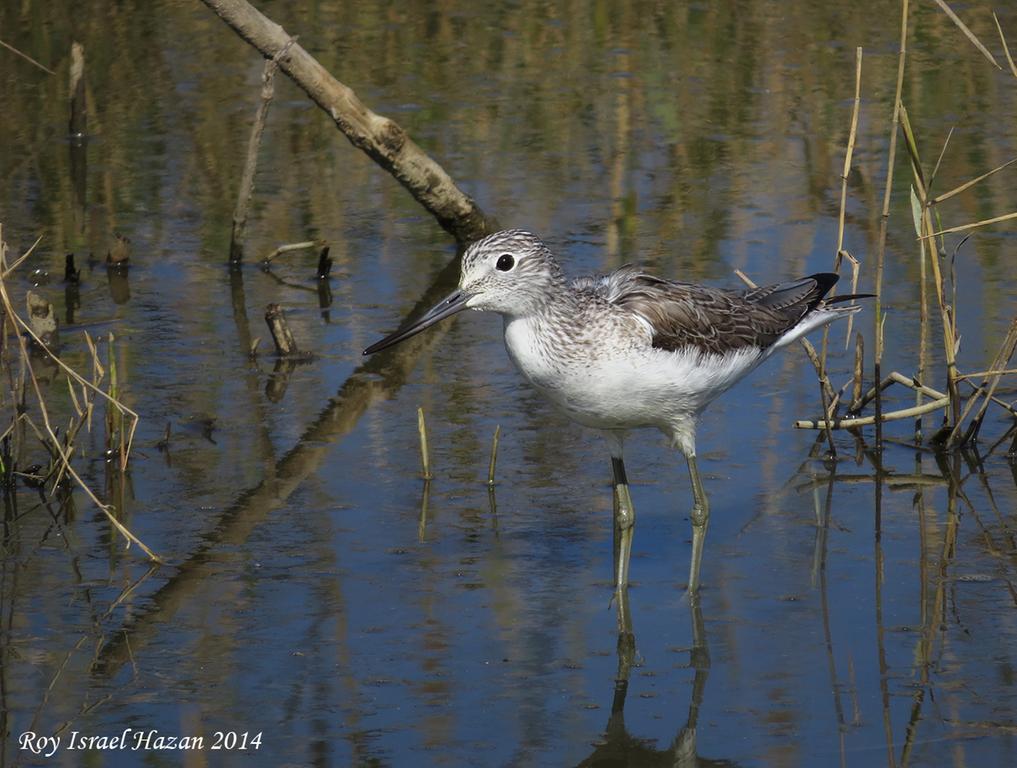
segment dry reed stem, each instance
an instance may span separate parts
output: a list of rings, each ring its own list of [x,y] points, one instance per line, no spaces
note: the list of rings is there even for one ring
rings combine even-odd
[[[990,368],[996,372],[988,374],[979,387],[975,394],[969,399],[961,416],[950,435],[948,445],[958,444],[963,445],[976,436],[985,413],[991,401],[996,388],[1003,374],[1000,369],[1004,369],[1012,357],[1017,346],[1017,317],[1011,323],[1003,342]],[[979,395],[984,393],[985,397],[981,407],[967,432],[961,438],[960,429],[964,419],[968,416],[978,399]]]
[[[991,53],[985,47],[972,32],[954,12],[944,0],[935,0],[936,3],[958,27],[964,34],[986,58],[990,62],[998,69],[1002,70],[1002,68]]]
[[[3,270],[0,279],[4,279],[31,255],[42,240],[42,236],[39,236],[29,249],[11,265]]]
[[[841,194],[838,223],[838,231],[836,251],[834,262],[834,272],[839,275],[842,261],[845,255],[850,256],[844,248],[844,243],[848,182],[857,134],[860,105],[860,96],[863,48],[859,46],[856,50],[855,90],[849,134],[841,178]],[[824,373],[826,369],[829,327],[823,329],[821,361]],[[854,318],[849,316],[845,339],[845,349],[849,344]],[[852,259],[854,266],[854,273],[851,290],[856,290],[858,270],[857,260]]]
[[[929,186],[930,192],[937,175],[955,129],[952,125],[951,127],[941,149],[935,165],[929,179]]]
[[[418,427],[422,465],[423,479],[428,481],[433,478],[430,467],[428,439],[427,434],[424,412],[422,407],[418,407],[417,411],[418,419]]]
[[[1017,158],[1014,158],[982,175],[962,184],[947,192],[932,198],[928,201],[930,206],[940,203],[964,191],[1004,169],[1017,162]]]
[[[864,336],[859,332],[856,336],[855,355],[852,384],[852,398],[849,411],[854,412],[858,411],[860,408],[864,375]]]
[[[990,399],[995,404],[999,406],[1017,419],[1017,407],[993,395]],[[969,380],[966,380],[965,383],[977,393],[981,388]]]
[[[32,365],[29,360],[27,366],[43,419],[43,424],[49,439],[49,443],[62,463],[62,468],[76,481],[79,486],[128,542],[128,548],[131,542],[137,544],[151,560],[161,563],[164,561],[150,549],[111,512],[109,505],[103,504],[73,468],[70,463],[70,456],[60,448],[58,439],[51,426],[45,402]],[[5,306],[10,310],[9,298],[6,293],[6,288],[0,282],[0,291],[3,295]],[[23,339],[21,339],[22,354],[28,355]],[[45,446],[48,442],[40,436],[41,441]],[[28,423],[34,427],[34,423],[28,418]]]
[[[919,380],[913,377],[908,377],[894,370],[889,376],[891,381],[913,389],[916,391],[938,399],[939,398],[947,397],[948,395],[922,384]]]
[[[113,398],[93,383],[86,380],[64,362],[44,344],[25,321],[19,316],[15,314],[11,317],[22,327],[48,356],[68,375],[80,383],[84,389],[88,389],[94,392],[123,412],[131,418],[131,425],[128,436],[126,451],[128,456],[130,454],[137,425],[140,420],[140,416],[118,399]],[[98,360],[98,353],[86,330],[84,334],[88,345],[93,356],[93,371],[97,367],[100,372],[99,379],[105,374]],[[6,296],[5,283],[0,278],[0,291]]]
[[[848,182],[856,140],[860,106],[860,95],[863,51],[862,47],[856,47],[856,56],[855,87],[853,106],[848,140],[841,178],[841,196],[838,225],[837,252],[834,268],[839,267],[844,246],[845,223]]]
[[[902,0],[902,7],[898,65],[890,134],[890,144],[888,152],[887,171],[881,214],[875,273],[875,303],[874,322],[875,338],[874,361],[874,375],[876,380],[880,380],[883,349],[883,335],[882,286],[885,258],[889,213],[896,152],[897,139],[907,47],[907,39],[909,0]],[[880,391],[877,390],[875,405],[876,447],[880,449],[882,442],[882,401]]]
[[[948,396],[948,395],[921,384],[918,380],[904,376],[894,370],[875,387],[869,389],[859,402],[857,409],[853,408],[852,410],[860,410],[875,399],[878,392],[882,392],[894,383],[900,384],[934,398],[940,399]]]
[[[16,337],[22,364],[28,372],[38,404],[46,434],[45,438],[30,418],[25,420],[39,436],[42,443],[55,459],[59,459],[61,465],[58,470],[60,478],[65,472],[71,476],[79,486],[128,542],[137,544],[153,561],[162,562],[162,560],[112,514],[109,507],[101,502],[70,464],[70,453],[63,451],[50,422],[46,401],[34,372],[24,335],[17,333]],[[7,290],[6,283],[2,276],[8,273],[0,258],[0,296],[5,314],[24,329],[55,362],[78,381],[87,384],[85,380],[65,364],[41,341],[28,324],[15,312]],[[101,390],[95,389],[116,406],[131,414],[135,421],[130,434],[133,440],[133,428],[138,419],[137,414],[116,401],[110,399]],[[0,250],[5,252],[6,248]]]
[[[1004,215],[967,224],[936,231],[922,235],[920,239],[928,239],[938,237],[947,234],[969,230],[982,227],[1012,219],[1017,218],[1017,211]]]
[[[826,420],[799,420],[794,423],[794,427],[800,429],[847,429],[875,424],[875,416]],[[881,413],[881,419],[885,422],[909,418],[949,407],[951,399],[947,396],[937,400],[928,402],[920,406],[915,406],[895,411]]]
[[[1001,26],[995,12],[992,13],[1001,41],[1011,71],[1015,78],[1017,78],[1017,67],[1012,57]]]
[[[947,369],[948,392],[953,400],[950,412],[950,424],[958,424],[960,398],[957,389],[956,377],[958,372],[956,362],[956,327],[954,310],[946,300],[945,293],[946,283],[940,267],[938,254],[933,242],[927,248],[922,240],[921,257],[928,256],[928,263],[932,266],[933,280],[943,328],[943,346]],[[905,143],[910,159],[918,198],[921,205],[920,228],[919,234],[933,230],[931,206],[928,201],[928,189],[921,163],[915,136],[910,123],[907,110],[901,104],[900,115],[905,139]],[[954,292],[957,283],[953,280]]]
[[[58,74],[28,55],[9,44],[1,40],[0,41],[0,46],[4,47],[52,76]]]
[[[1017,374],[1017,369],[1003,369],[999,370],[989,370],[963,374],[957,376],[958,381],[969,379],[982,377],[985,378],[992,376],[1012,375]]]
[[[860,273],[860,262],[846,250],[842,250],[841,253],[842,258],[847,259],[851,265],[852,272],[851,283],[851,293],[857,293],[857,289]],[[847,319],[847,330],[845,338],[845,350],[849,345],[852,329],[853,331],[854,314],[850,314]]]

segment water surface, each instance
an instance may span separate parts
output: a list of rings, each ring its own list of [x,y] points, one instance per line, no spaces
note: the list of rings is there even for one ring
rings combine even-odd
[[[118,485],[102,460],[102,429],[80,438],[80,472],[168,564],[152,571],[81,494],[62,505],[24,487],[6,501],[2,568],[2,764],[257,765],[1011,765],[1016,762],[1015,471],[999,441],[1013,422],[991,410],[977,454],[942,458],[892,442],[875,454],[872,436],[837,435],[838,461],[792,422],[819,411],[816,379],[800,349],[790,349],[711,407],[698,432],[712,515],[698,611],[686,600],[690,493],[683,460],[654,432],[633,436],[626,451],[637,516],[630,601],[637,655],[622,686],[612,592],[610,467],[600,438],[563,419],[524,384],[504,354],[497,317],[467,316],[418,338],[397,355],[363,361],[360,350],[455,284],[454,244],[399,186],[350,145],[292,83],[279,80],[262,149],[244,269],[227,271],[228,230],[262,66],[260,59],[199,2],[9,4],[0,9],[3,38],[61,73],[53,78],[1,50],[0,91],[7,117],[0,141],[0,219],[13,253],[44,240],[11,289],[20,299],[35,268],[52,274],[41,288],[66,326],[60,354],[76,367],[89,360],[79,325],[102,339],[112,330],[125,401],[142,415],[130,474]],[[860,128],[849,188],[845,247],[862,261],[862,290],[872,287],[897,59],[897,3],[522,3],[479,6],[470,3],[268,2],[259,4],[378,112],[396,118],[500,223],[543,233],[573,275],[639,260],[665,276],[736,286],[735,268],[762,282],[830,269],[836,245],[840,179],[852,108],[855,47],[865,48]],[[1017,156],[1014,78],[992,68],[931,3],[913,9],[905,97],[929,171],[950,128],[956,129],[937,176],[941,192]],[[1017,308],[1012,226],[981,230],[957,255],[961,369],[985,370]],[[917,370],[919,269],[908,200],[909,167],[900,155],[888,243],[885,370]],[[193,753],[61,752],[48,761],[18,750],[20,733],[116,735],[126,728],[176,735],[263,734],[258,751]],[[67,137],[66,68],[72,39],[85,44],[91,113],[83,168]],[[946,226],[1017,209],[1007,171],[942,207]],[[319,359],[276,375],[262,316],[269,302],[283,303],[298,341]],[[331,305],[321,308],[312,252],[283,256],[265,273],[256,261],[281,243],[320,238],[332,244]],[[435,480],[419,480],[416,407],[427,412]],[[132,240],[127,280],[105,271],[114,230]],[[831,372],[838,386],[851,374],[843,327],[830,336]],[[981,38],[999,50],[988,6],[957,8]],[[496,488],[485,487],[489,444],[496,425],[502,428]],[[59,281],[66,251],[84,268],[77,294]],[[61,424],[69,408],[64,381],[55,375],[48,394]],[[930,384],[944,387],[938,342],[932,343]],[[1017,14],[999,7],[1000,24],[1017,41]],[[872,350],[872,311],[854,325]],[[913,423],[900,421],[887,434],[906,443]],[[247,356],[253,337],[263,337],[257,362]],[[168,451],[156,448],[171,424]]]

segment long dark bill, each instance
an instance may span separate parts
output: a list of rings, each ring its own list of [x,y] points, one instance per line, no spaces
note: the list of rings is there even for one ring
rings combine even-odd
[[[457,289],[418,319],[410,324],[366,348],[362,354],[369,355],[385,349],[411,337],[442,320],[467,308],[466,302],[472,296]]]

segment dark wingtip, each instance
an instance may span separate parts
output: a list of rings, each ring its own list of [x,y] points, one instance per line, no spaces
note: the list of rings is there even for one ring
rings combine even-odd
[[[808,276],[812,279],[815,280],[820,291],[820,298],[830,291],[839,280],[839,274],[824,272],[815,274]]]

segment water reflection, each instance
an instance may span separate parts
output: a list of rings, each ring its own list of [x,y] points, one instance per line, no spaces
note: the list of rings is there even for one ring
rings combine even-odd
[[[916,745],[928,738],[922,734],[926,708],[934,702],[934,672],[951,640],[950,629],[958,617],[949,615],[949,603],[957,604],[956,583],[963,580],[988,581],[994,578],[984,574],[955,575],[957,547],[962,505],[981,530],[988,553],[1014,552],[1012,542],[999,547],[963,486],[976,481],[998,520],[1005,520],[996,503],[985,469],[985,458],[974,447],[949,456],[929,450],[915,451],[913,472],[896,472],[883,466],[884,454],[871,449],[860,434],[855,435],[856,463],[869,471],[839,474],[837,464],[829,464],[829,471],[821,474],[803,467],[800,473],[808,480],[795,483],[795,491],[814,493],[816,526],[813,578],[818,584],[821,600],[824,639],[839,740],[841,765],[849,763],[848,737],[851,731],[862,726],[854,668],[849,666],[847,681],[838,674],[827,579],[828,545],[835,489],[838,484],[871,484],[874,490],[873,512],[874,620],[884,741],[887,765],[911,765]],[[890,662],[889,637],[894,630],[885,623],[886,590],[886,556],[883,544],[883,520],[886,492],[912,492],[911,502],[919,532],[919,553],[917,562],[919,622],[908,631],[915,634],[912,667],[913,690],[911,707],[903,728],[894,716],[893,689],[900,674]],[[939,489],[946,491],[945,516],[941,522],[930,508],[928,494]],[[1009,594],[1017,594],[1011,578],[1003,576]],[[989,449],[989,456],[1005,442],[1006,435]],[[820,439],[813,453],[819,454]]]
[[[324,282],[306,257],[227,271],[229,221],[262,61],[200,5],[183,1],[0,4],[2,37],[62,72],[55,78],[3,57],[0,92],[8,119],[0,139],[0,210],[12,255],[44,236],[30,266],[55,274],[76,253],[78,280],[39,287],[63,319],[61,355],[78,368],[91,365],[79,329],[117,335],[123,396],[143,416],[129,473],[108,466],[102,425],[79,441],[81,472],[171,564],[152,573],[76,493],[43,497],[25,481],[49,456],[11,434],[0,436],[0,457],[24,473],[15,488],[4,488],[0,561],[0,764],[26,763],[16,743],[21,731],[115,733],[128,721],[164,730],[264,728],[265,751],[235,758],[262,764],[606,763],[712,764],[876,765],[1004,764],[1014,752],[1016,477],[1009,417],[987,416],[979,452],[948,458],[840,435],[833,465],[787,425],[814,406],[815,382],[791,354],[721,402],[703,423],[703,463],[714,508],[701,603],[676,609],[688,556],[685,474],[650,436],[634,442],[628,468],[641,519],[632,544],[635,583],[610,610],[612,533],[603,445],[556,417],[511,371],[495,324],[469,317],[360,366],[363,345],[450,290],[458,272],[447,237],[288,83],[281,83],[266,133],[249,232],[251,253],[267,253],[280,242],[328,240],[334,268]],[[263,6],[380,112],[394,117],[503,223],[548,233],[575,275],[640,260],[666,276],[731,284],[731,269],[777,278],[829,268],[857,44],[865,47],[862,114],[847,217],[848,245],[870,276],[896,64],[892,1],[855,4],[694,3],[678,8],[643,3],[389,4],[270,1]],[[1015,90],[969,51],[933,5],[916,7],[906,96],[925,151],[957,127],[938,174],[945,190],[1014,156]],[[958,317],[964,370],[985,369],[1010,321],[1017,292],[1007,230],[983,230],[959,254]],[[921,291],[906,185],[889,220],[887,368],[936,370],[935,339],[924,341],[915,322]],[[290,307],[294,331],[320,358],[281,377],[249,357],[266,304]],[[67,65],[74,39],[84,43],[90,109],[87,141],[68,141]],[[1002,172],[945,211],[953,224],[1013,210],[1012,179]],[[433,432],[435,479],[420,487],[414,412],[422,404]],[[72,412],[65,379],[39,366],[56,427]],[[131,238],[130,274],[104,270],[115,230]],[[503,425],[496,493],[484,485],[489,436]],[[992,19],[977,5],[959,10],[983,39],[996,41]],[[847,374],[851,362],[831,335],[832,374]],[[14,402],[18,370],[5,375],[1,403]],[[996,10],[1011,42],[1017,18],[1009,7]],[[115,755],[95,753],[95,764],[127,765]]]
[[[619,630],[617,648],[618,665],[608,723],[602,739],[591,754],[578,764],[582,766],[674,766],[680,768],[699,766],[733,766],[738,764],[729,760],[701,757],[697,745],[697,726],[704,699],[711,661],[700,597],[689,595],[688,602],[691,617],[692,645],[688,650],[689,658],[688,667],[694,671],[689,693],[689,704],[686,720],[667,749],[657,749],[653,741],[632,736],[626,728],[624,711],[632,667],[636,661],[636,643],[629,604],[627,587],[618,594],[617,606]]]

